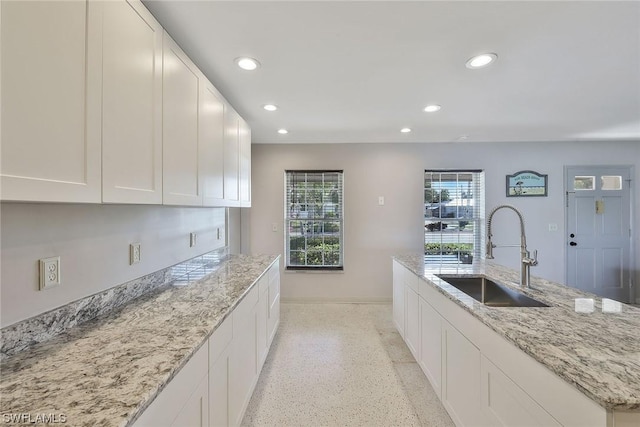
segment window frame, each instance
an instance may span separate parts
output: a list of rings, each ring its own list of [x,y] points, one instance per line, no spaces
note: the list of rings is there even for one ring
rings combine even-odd
[[[284,179],[285,196],[284,201],[284,219],[285,271],[328,272],[340,272],[344,270],[344,170],[328,169],[319,169],[299,170],[285,170]],[[292,195],[288,177],[293,174],[300,176],[304,175],[304,186],[308,185],[308,175],[322,175],[322,183],[324,187],[326,174],[339,174],[338,179],[327,181],[331,183],[336,183],[340,186],[337,197],[338,202],[329,202],[324,198],[328,195],[325,187],[321,190],[321,200],[307,200],[309,191],[306,187],[304,191],[305,196],[304,201],[295,202],[291,200]],[[304,264],[293,264],[291,258],[292,252],[291,245],[292,237],[300,237],[304,237],[304,250],[292,250],[295,252],[304,254]],[[326,237],[338,238],[338,251],[326,251],[325,242]],[[323,264],[309,264],[308,255],[311,253],[321,253]],[[308,240],[322,238],[321,250],[309,250]],[[336,252],[338,256],[337,264],[326,264],[325,258],[327,254],[334,257]],[[335,216],[327,218],[326,204],[333,208]],[[338,232],[326,232],[327,224],[331,224],[334,228],[337,222]],[[291,213],[297,211],[292,207],[297,204],[307,208],[303,211],[299,209],[295,216]],[[292,230],[298,226],[293,223],[299,223],[300,235],[294,236]],[[317,205],[322,205],[321,211],[322,216],[317,214]],[[314,209],[308,209],[311,204],[315,205]],[[297,216],[304,211],[305,217]]]
[[[425,169],[423,177],[423,226],[424,260],[425,264],[458,266],[464,264],[476,264],[482,257],[485,239],[484,223],[485,205],[484,170],[472,169]],[[451,189],[456,189],[453,198],[445,201],[454,201],[453,206],[447,206],[439,200],[443,190],[447,190],[446,195],[450,196]],[[466,196],[460,182],[468,182],[467,191],[471,189],[472,197]],[[472,174],[472,181],[460,181],[460,175]],[[442,176],[447,174],[456,175],[456,180],[447,179],[443,180]],[[434,187],[427,187],[427,181],[431,184],[435,182],[446,183]],[[474,227],[471,233],[462,231],[470,224]],[[467,205],[462,204],[463,199],[474,201]],[[431,200],[427,201],[427,190],[431,191]],[[431,249],[427,245],[439,245],[439,248]],[[433,180],[434,175],[439,175],[437,180]],[[466,250],[466,245],[471,245],[470,250]],[[437,214],[433,210],[437,204]],[[437,201],[433,200],[434,195],[438,197]],[[471,214],[467,214],[471,205]],[[429,254],[429,250],[438,252]],[[430,216],[427,211],[432,211]]]

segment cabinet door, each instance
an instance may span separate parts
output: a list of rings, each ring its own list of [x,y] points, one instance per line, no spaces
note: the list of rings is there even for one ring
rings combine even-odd
[[[208,404],[209,400],[208,383],[206,374],[196,389],[189,398],[182,409],[171,424],[171,427],[209,427],[209,411]]]
[[[57,202],[100,202],[101,171],[100,164],[100,82],[95,80],[100,68],[96,47],[100,46],[100,34],[93,25],[87,24],[88,6],[86,1],[67,2],[63,1],[36,2],[26,1],[1,1],[1,85],[2,89],[1,112],[1,154],[0,179],[2,200]]]
[[[251,207],[251,131],[248,125],[244,120],[240,119],[239,124],[239,142],[240,154],[239,175],[240,199],[241,207]]]
[[[558,422],[536,402],[510,379],[498,368],[486,358],[482,356],[481,362],[482,404],[483,411],[492,426],[519,426],[523,427],[554,426],[561,426]]]
[[[480,351],[467,339],[463,335],[447,322],[443,320],[443,378],[442,401],[450,416],[457,426],[480,426],[489,425],[484,420],[481,404],[480,388],[481,380]]]
[[[424,299],[420,298],[420,334],[421,334],[419,363],[423,371],[430,382],[438,397],[441,397],[442,387],[442,368],[441,364],[442,360],[442,326],[441,317],[433,307],[428,303]]]
[[[228,103],[225,107],[225,121],[224,144],[224,197],[226,206],[240,206],[239,193],[239,117]]]
[[[405,296],[403,274],[406,269],[394,260],[393,265],[393,319],[397,329],[401,336],[404,337],[404,306],[405,308],[404,299]]]
[[[231,344],[233,336],[232,319],[233,316],[229,316],[223,322],[213,333],[209,339],[209,419],[211,427],[226,426],[230,425],[229,411],[229,369],[231,350]]]
[[[163,62],[163,203],[174,205],[202,205],[202,194],[199,187],[199,181],[198,138],[199,134],[198,123],[199,84],[200,72],[174,41],[165,32]]]
[[[133,425],[137,427],[144,427],[183,426],[190,425],[200,426],[204,422],[208,423],[208,348],[205,344],[198,350],[186,364],[171,380]],[[191,425],[186,420],[193,421]]]
[[[139,1],[119,1],[95,2],[90,5],[103,8],[102,78],[102,131],[103,203],[162,204],[162,54],[163,32],[162,27]]]
[[[268,325],[268,345],[270,346],[276,334],[280,319],[280,278],[279,263],[277,262],[269,269],[269,302]]]
[[[405,341],[416,361],[419,361],[420,337],[420,300],[418,294],[409,286],[405,286]]]
[[[260,372],[268,354],[269,346],[268,316],[269,312],[269,285],[268,274],[265,274],[260,280],[260,297],[257,314],[257,333],[256,337],[257,341],[258,356],[257,361],[257,372]]]
[[[217,91],[209,81],[203,79],[200,88],[199,127],[199,144],[200,178],[204,206],[223,206],[224,191],[224,103]]]
[[[214,427],[222,427],[230,425],[229,410],[229,394],[228,396],[229,380],[230,346],[220,355],[216,362],[211,365],[209,375],[209,403],[209,415],[210,425]]]
[[[257,310],[259,298],[259,288],[255,286],[233,312],[233,331],[232,354],[229,365],[229,417],[233,426],[241,423],[244,412],[249,401],[258,375],[257,368],[258,364],[257,333]]]

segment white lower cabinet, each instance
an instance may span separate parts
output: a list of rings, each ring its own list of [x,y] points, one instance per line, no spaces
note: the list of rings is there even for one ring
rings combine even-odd
[[[252,395],[265,359],[279,323],[279,263],[277,260],[244,297],[237,306],[217,328],[208,340],[176,375],[137,420],[134,425],[138,427],[153,427],[174,426],[178,427],[233,426],[240,425],[247,406]]]
[[[458,331],[444,320],[442,331],[443,386],[441,400],[457,426],[480,426],[487,425],[483,420],[480,401],[480,365],[481,361],[480,350],[476,347]]]
[[[203,345],[167,385],[135,423],[136,427],[190,426],[199,427],[208,425],[208,389],[207,385],[208,371],[208,345]]]
[[[441,318],[437,311],[428,303],[424,299],[420,298],[420,357],[418,361],[422,369],[437,395],[441,398],[442,392],[442,329]]]
[[[280,319],[280,273],[278,264],[274,264],[270,269],[269,274],[269,289],[268,293],[269,297],[269,305],[267,321],[268,345],[270,346],[276,334]]]
[[[612,412],[606,410],[484,324],[395,260],[393,266],[393,321],[454,422],[458,426],[567,426],[584,427],[588,426],[611,427],[638,425],[638,413]],[[416,342],[415,299],[419,301],[419,318]],[[417,280],[419,291],[416,299],[412,280]]]
[[[172,427],[209,427],[209,384],[206,375],[200,382],[196,389],[192,394],[178,415],[171,424]]]
[[[268,316],[269,312],[269,279],[268,274],[265,274],[259,281],[258,285],[260,293],[257,316],[258,316],[258,328],[256,338],[257,349],[258,353],[257,364],[257,369],[260,370],[264,363],[268,354],[269,346]]]
[[[552,426],[562,426],[556,420],[490,361],[482,355],[481,360],[481,406],[488,421],[491,426],[514,426],[529,427]]]
[[[216,330],[209,339],[209,418],[210,426],[222,427],[230,425],[229,412],[229,370],[231,351],[231,344],[233,337],[233,319],[230,315]]]
[[[416,290],[413,289],[409,283],[405,282],[405,339],[406,343],[416,360],[420,359],[419,355],[420,343],[420,299]]]
[[[229,383],[229,417],[232,424],[237,426],[241,423],[243,414],[250,399],[257,377],[258,353],[256,336],[257,332],[257,313],[259,298],[259,286],[255,286],[233,312],[233,339],[231,352],[232,356],[229,365],[229,375],[232,380]]]
[[[396,327],[401,336],[405,337],[404,327],[405,317],[404,313],[405,307],[404,301],[405,295],[403,276],[406,270],[397,261],[393,261],[393,320]]]

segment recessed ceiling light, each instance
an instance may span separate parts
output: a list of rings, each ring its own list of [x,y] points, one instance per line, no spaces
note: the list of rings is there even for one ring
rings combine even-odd
[[[424,108],[424,111],[427,112],[436,112],[440,110],[442,106],[435,104],[431,105],[429,105]]]
[[[400,132],[404,133],[408,133],[411,132],[411,129],[406,127],[404,129],[403,127],[400,131]]]
[[[497,55],[494,53],[486,53],[484,54],[478,55],[471,58],[466,62],[466,67],[472,69],[484,67],[495,61],[497,59]]]
[[[280,134],[288,134],[288,130],[284,129],[279,129],[277,132]]]
[[[260,66],[260,63],[255,59],[248,57],[240,57],[235,59],[236,64],[241,68],[248,71],[252,71],[256,69]]]
[[[267,111],[276,111],[278,108],[278,106],[273,104],[265,104],[267,105],[263,105],[263,109]]]

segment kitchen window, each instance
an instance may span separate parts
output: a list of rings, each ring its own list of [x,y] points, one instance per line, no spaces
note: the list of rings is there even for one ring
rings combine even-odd
[[[286,270],[309,270],[313,271],[334,270],[343,270],[343,170],[287,170],[285,174],[285,188]]]
[[[473,260],[480,258],[483,239],[482,220],[484,216],[484,173],[479,170],[425,170],[424,183],[424,235],[425,263],[450,264],[471,264]]]

